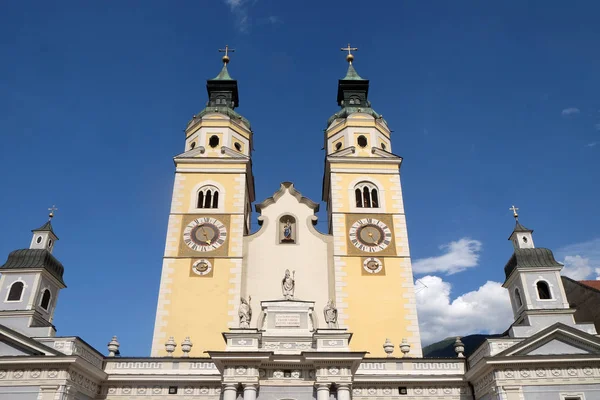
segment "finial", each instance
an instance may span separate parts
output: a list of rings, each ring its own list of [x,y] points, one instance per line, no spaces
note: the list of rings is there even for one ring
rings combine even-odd
[[[165,348],[168,357],[172,357],[176,347],[177,347],[177,345],[175,341],[173,336],[171,336],[165,344]]]
[[[387,357],[393,357],[392,353],[393,353],[395,345],[394,347],[394,345],[389,338],[386,338],[386,339],[383,345],[384,352],[387,354]]]
[[[513,215],[516,221],[518,222],[518,218],[519,216],[517,212],[520,209],[514,206],[516,205],[512,205],[512,207],[508,209],[512,211],[513,211]]]
[[[113,336],[111,340],[108,344],[107,346],[109,351],[108,357],[114,357],[120,355],[119,350],[120,344],[117,339],[117,336]]]
[[[219,53],[220,52],[226,53],[225,54],[222,58],[223,63],[226,65],[229,63],[230,59],[228,55],[229,52],[235,52],[235,49],[230,49],[226,43],[226,45],[224,49],[218,49]]]
[[[50,211],[49,216],[48,214],[49,220],[50,222],[54,216],[54,212],[58,210],[54,204],[51,208],[48,208],[48,211]]]
[[[458,358],[465,358],[464,351],[465,351],[465,347],[460,337],[456,337],[456,338],[455,342],[453,346]]]
[[[352,64],[352,62],[354,59],[354,57],[351,51],[358,51],[359,49],[355,47],[351,47],[350,43],[347,44],[349,45],[345,48],[341,48],[341,51],[347,51],[348,53],[346,57],[346,59],[349,64]]]
[[[406,338],[402,338],[401,344],[399,346],[400,349],[403,354],[403,357],[407,357],[409,352],[410,352],[410,347],[411,347]]]
[[[189,336],[185,338],[185,339],[181,344],[181,349],[183,353],[182,357],[187,358],[189,357],[189,354],[193,345],[193,344],[191,341]]]

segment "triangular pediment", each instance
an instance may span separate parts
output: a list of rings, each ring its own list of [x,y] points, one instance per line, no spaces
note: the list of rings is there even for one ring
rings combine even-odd
[[[600,339],[595,336],[569,326],[559,323],[557,323],[543,330],[502,352],[496,355],[495,357],[537,355],[600,354]]]
[[[19,333],[3,325],[0,325],[0,357],[5,356],[51,356],[60,355],[60,353],[33,339]]]

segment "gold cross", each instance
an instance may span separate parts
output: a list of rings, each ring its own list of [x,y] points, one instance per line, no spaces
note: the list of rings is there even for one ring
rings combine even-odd
[[[219,52],[225,53],[225,54],[222,59],[225,64],[226,64],[229,62],[229,58],[228,53],[231,52],[235,52],[235,49],[230,49],[226,43],[225,49],[218,49]]]
[[[54,204],[51,208],[48,208],[49,212],[50,210],[49,217],[49,222],[54,216],[54,212],[58,210]]]
[[[348,53],[347,57],[346,55],[346,60],[351,64],[354,58],[353,53],[352,55],[351,51],[356,51],[360,50],[356,47],[352,48],[349,42],[348,45],[346,48],[341,48],[341,51],[347,51]]]
[[[512,207],[508,209],[512,211],[513,211],[513,215],[516,220],[518,220],[518,215],[517,211],[520,209],[518,208],[513,205],[512,206]]]

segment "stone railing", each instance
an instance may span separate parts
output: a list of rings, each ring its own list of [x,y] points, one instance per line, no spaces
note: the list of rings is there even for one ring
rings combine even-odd
[[[104,356],[96,351],[95,349],[77,337],[54,337],[52,338],[38,338],[37,340],[45,345],[54,349],[66,355],[76,355],[82,358],[101,370],[103,365]]]
[[[360,365],[356,373],[355,377],[374,375],[396,375],[400,376],[423,375],[455,375],[459,376],[465,373],[465,359],[397,359],[387,360],[381,359],[379,360],[363,360]]]
[[[112,358],[106,359],[105,368],[105,372],[112,375],[199,375],[220,377],[218,370],[213,362],[194,359],[162,358]]]

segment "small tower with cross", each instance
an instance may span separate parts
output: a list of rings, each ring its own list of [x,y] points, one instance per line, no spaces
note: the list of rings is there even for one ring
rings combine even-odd
[[[51,222],[54,216],[54,213],[58,210],[54,205],[48,209],[49,211],[48,221],[46,222],[40,227],[36,229],[32,230],[33,236],[30,245],[30,249],[43,249],[48,250],[51,254],[56,242],[59,240],[53,230]]]
[[[557,322],[583,330],[591,333],[595,332],[594,328],[584,324],[576,324],[573,315],[575,310],[570,308],[564,288],[560,273],[563,266],[555,258],[551,249],[534,246],[532,235],[533,231],[521,225],[519,221],[518,208],[513,205],[510,209],[517,223],[509,238],[514,248],[514,252],[504,268],[506,279],[503,286],[508,290],[515,320],[509,330],[509,336],[517,338],[528,337]]]
[[[66,286],[63,280],[64,267],[51,253],[58,238],[54,232],[51,221],[57,209],[54,205],[50,210],[48,221],[38,228],[33,230],[33,237],[29,248],[16,250],[10,253],[6,262],[0,266],[0,324],[4,325],[30,337],[46,337],[55,335],[55,329],[52,322],[59,292]]]
[[[519,216],[517,212],[520,209],[513,205],[509,210],[513,211],[513,216],[516,222],[515,228],[509,238],[513,245],[515,249],[535,248],[532,235],[533,234],[533,230],[527,228],[522,225],[519,221]]]

